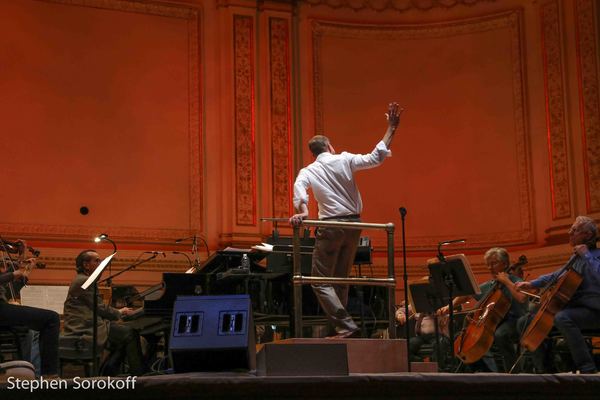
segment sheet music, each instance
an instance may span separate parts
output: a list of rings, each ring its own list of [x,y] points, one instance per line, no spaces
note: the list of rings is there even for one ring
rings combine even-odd
[[[27,306],[45,309],[54,311],[60,314],[63,314],[64,303],[68,293],[69,286],[54,286],[37,285],[33,286],[26,286],[22,288],[20,292],[21,304]]]
[[[265,252],[272,252],[274,246],[270,244],[262,242],[260,245],[256,245],[252,246],[252,250],[253,249]]]
[[[247,249],[231,247],[226,247],[225,249],[221,250],[222,252],[241,253],[247,253],[251,252],[251,249]]]

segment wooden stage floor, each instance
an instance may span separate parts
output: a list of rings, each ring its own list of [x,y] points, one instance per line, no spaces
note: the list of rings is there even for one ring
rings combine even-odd
[[[469,374],[422,373],[356,374],[335,377],[321,376],[287,377],[257,376],[252,373],[193,373],[137,377],[134,389],[89,389],[75,388],[75,381],[69,380],[64,382],[68,388],[29,391],[24,389],[9,389],[6,383],[0,385],[1,399],[68,399],[75,398],[84,400],[93,399],[206,399],[317,399],[321,400],[342,399],[482,399],[600,399],[600,375],[586,375],[564,374],[545,375]]]

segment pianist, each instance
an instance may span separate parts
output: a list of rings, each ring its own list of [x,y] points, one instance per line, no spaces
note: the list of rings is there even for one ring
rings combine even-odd
[[[135,330],[118,322],[121,317],[131,314],[133,310],[126,307],[119,309],[106,305],[99,298],[98,305],[97,335],[98,341],[98,346],[103,346],[109,350],[110,354],[103,367],[101,373],[107,375],[115,375],[122,371],[120,367],[126,356],[129,368],[128,373],[132,375],[142,375],[145,371],[139,336]],[[91,341],[93,326],[93,292],[90,288],[83,290],[81,286],[100,263],[100,258],[97,252],[93,250],[85,250],[76,257],[76,269],[77,273],[70,286],[64,306],[64,335],[75,335],[88,336]]]

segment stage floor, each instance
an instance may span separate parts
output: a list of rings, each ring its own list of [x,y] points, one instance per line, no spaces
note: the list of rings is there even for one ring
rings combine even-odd
[[[105,389],[84,389],[72,379],[64,382],[68,388],[29,391],[24,389],[8,388],[6,383],[0,385],[3,399],[26,399],[41,398],[45,400],[73,398],[86,399],[175,399],[320,399],[324,400],[339,399],[527,399],[600,399],[600,375],[556,374],[552,375],[462,374],[429,373],[352,374],[348,376],[334,377],[321,376],[287,377],[257,376],[251,373],[232,373],[193,373],[137,377],[134,388],[109,390]]]

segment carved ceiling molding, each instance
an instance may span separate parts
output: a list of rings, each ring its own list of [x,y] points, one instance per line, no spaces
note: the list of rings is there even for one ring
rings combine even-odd
[[[521,225],[518,230],[484,234],[462,235],[468,239],[466,248],[475,248],[502,245],[523,245],[535,242],[533,227],[533,215],[530,178],[531,170],[525,119],[525,85],[523,73],[524,66],[522,44],[523,10],[517,9],[511,11],[472,19],[436,24],[386,26],[375,25],[335,23],[315,20],[312,24],[313,58],[313,69],[315,129],[316,134],[324,134],[322,63],[323,54],[321,43],[323,37],[389,40],[400,40],[445,37],[470,34],[500,29],[508,29],[511,43],[512,81],[515,129],[514,133],[515,137],[519,185],[518,198]],[[408,250],[428,250],[435,249],[440,241],[448,240],[448,237],[409,237]],[[382,248],[385,243],[385,236],[373,234],[378,238],[378,243]],[[400,244],[398,237],[395,242],[396,247]]]
[[[593,0],[577,0],[574,4],[575,9],[579,91],[579,97],[582,134],[585,179],[586,203],[588,213],[600,212],[600,95],[598,76],[598,37],[596,23],[596,16],[598,11]]]
[[[168,5],[146,1],[124,0],[35,0],[42,2],[55,4],[75,6],[160,16],[161,17],[178,18],[187,20],[188,34],[188,48],[189,72],[188,76],[189,106],[189,143],[190,177],[189,183],[190,195],[190,224],[188,229],[173,229],[91,226],[24,224],[0,224],[0,230],[5,233],[23,235],[30,237],[38,237],[42,240],[52,237],[71,238],[87,238],[105,231],[110,232],[111,236],[120,237],[125,242],[136,240],[153,241],[170,240],[178,237],[187,236],[192,232],[201,232],[203,203],[202,186],[203,177],[202,162],[200,76],[200,11],[196,8],[179,5]]]
[[[405,12],[412,10],[427,11],[439,8],[444,9],[448,9],[459,5],[468,6],[473,6],[479,3],[497,1],[495,0],[305,0],[305,2],[312,6],[327,6],[336,9],[351,9],[355,11],[370,10],[378,12],[387,11]]]
[[[235,163],[236,197],[236,219],[237,225],[245,225],[252,226],[256,225],[256,181],[255,158],[255,77],[254,54],[254,22],[253,17],[244,15],[234,15],[233,20],[234,60],[234,75]]]
[[[291,79],[290,56],[290,24],[288,19],[280,18],[270,18],[269,23],[270,47],[271,97],[271,141],[272,163],[273,197],[273,217],[288,217],[292,211],[291,204],[291,171],[292,167],[291,146],[291,104],[290,85]]]
[[[109,233],[111,237],[117,239],[119,242],[128,243],[139,241],[161,242],[163,241],[172,242],[174,239],[190,235],[190,229],[156,229],[124,227],[57,225],[33,224],[14,224],[0,223],[0,232],[9,235],[22,237],[31,240],[37,240],[45,242],[55,239],[59,240],[80,239],[88,240],[103,232]]]
[[[563,63],[561,19],[560,9],[558,0],[551,0],[544,3],[540,8],[542,35],[542,57],[544,68],[544,83],[549,156],[550,160],[550,175],[552,210],[552,216],[554,220],[572,217],[572,208],[571,204],[567,136],[566,128],[565,97],[565,90],[563,74]]]
[[[197,19],[199,13],[198,9],[181,5],[167,5],[163,3],[153,3],[145,1],[127,0],[36,0],[41,2],[80,6],[129,12],[187,19]]]

